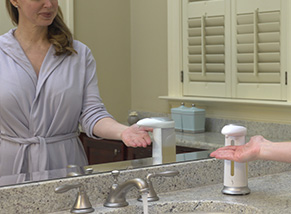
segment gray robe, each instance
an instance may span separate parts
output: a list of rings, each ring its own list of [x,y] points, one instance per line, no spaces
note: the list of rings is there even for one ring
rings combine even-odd
[[[89,48],[80,42],[74,40],[74,47],[78,54],[57,56],[54,55],[55,52],[53,46],[51,46],[42,64],[38,78],[30,62],[18,42],[13,35],[15,29],[13,29],[0,37],[0,151],[0,176],[14,174],[64,168],[70,164],[76,164],[82,166],[87,164],[87,159],[83,148],[78,136],[78,125],[81,124],[82,128],[89,136],[93,137],[92,131],[95,123],[99,120],[105,117],[112,117],[106,110],[100,98],[97,84],[96,69],[96,63]]]

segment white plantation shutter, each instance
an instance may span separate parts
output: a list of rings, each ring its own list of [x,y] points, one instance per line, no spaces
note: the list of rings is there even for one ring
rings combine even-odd
[[[284,79],[286,68],[285,62],[283,59],[286,55],[283,49],[284,34],[285,34],[283,26],[282,1],[278,0],[237,0],[236,3],[234,23],[233,45],[235,54],[233,65],[237,75],[233,76],[235,96],[239,98],[274,100],[282,100],[286,99],[286,87],[284,84]]]
[[[183,69],[184,73],[183,92],[183,96],[193,96],[218,97],[248,99],[265,100],[276,100],[283,101],[287,100],[287,87],[285,84],[285,77],[287,70],[287,35],[287,26],[288,0],[206,0],[202,1],[192,0],[183,0]]]
[[[226,44],[227,39],[226,28],[227,28],[225,11],[226,9],[224,0],[210,1],[185,1],[183,7],[183,67],[184,75],[183,94],[193,96],[213,96],[224,97],[230,95],[226,81],[227,77],[227,69],[229,65],[226,48],[230,46]]]

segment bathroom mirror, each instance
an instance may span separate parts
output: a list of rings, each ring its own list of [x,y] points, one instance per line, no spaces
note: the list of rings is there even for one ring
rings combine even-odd
[[[133,148],[124,146],[129,151],[123,151],[123,161],[114,161],[97,164],[94,164],[82,167],[74,165],[70,165],[66,168],[47,171],[3,176],[0,177],[0,187],[4,186],[8,186],[32,182],[46,181],[47,180],[76,176],[85,176],[91,174],[109,172],[113,170],[124,170],[131,169],[154,166],[154,165],[169,164],[175,162],[195,161],[210,158],[210,154],[215,148],[211,142],[218,141],[223,143],[223,135],[219,140],[216,135],[212,137],[210,133],[206,134],[202,133],[192,134],[188,134],[180,132],[176,132],[176,138],[177,142],[176,151],[176,161],[169,161],[161,163],[157,162],[152,158],[151,147],[143,148]],[[102,149],[102,153],[106,153],[106,156],[110,156],[110,152],[103,149],[99,145],[99,149]],[[91,138],[87,138],[91,141],[95,141],[93,144],[102,144],[101,142],[97,142]],[[110,150],[113,157],[114,150],[111,144],[111,148]],[[180,144],[184,140],[188,145]],[[123,145],[122,141],[118,141],[117,144]],[[110,143],[110,140],[105,140],[105,143]],[[93,157],[100,159],[95,156],[92,151]],[[101,158],[103,162],[105,158]],[[196,148],[195,144],[199,145]]]
[[[162,165],[157,163],[154,163],[153,158],[142,158],[144,159],[139,159],[106,163],[102,164],[90,165],[83,167],[73,166],[69,165],[68,168],[47,171],[22,174],[4,176],[0,177],[0,187],[7,186],[15,185],[33,182],[47,181],[47,180],[63,178],[67,178],[75,176],[84,176],[92,174],[109,172],[113,170],[126,170],[131,169],[148,167],[156,165]],[[181,154],[177,154],[176,162],[192,161],[205,159],[209,158],[210,150],[207,151],[193,152]],[[166,164],[171,164],[169,163],[163,163]]]
[[[87,0],[85,4],[83,0],[58,0],[61,6],[67,23],[77,39],[88,45],[92,50],[97,62],[99,86],[103,100],[109,112],[116,116],[117,121],[125,121],[128,109],[131,109],[131,102],[140,102],[140,100],[135,101],[135,98],[144,97],[144,101],[139,104],[146,102],[154,109],[167,109],[169,104],[158,99],[158,96],[163,95],[167,93],[166,74],[166,69],[164,64],[151,64],[155,59],[140,61],[138,60],[144,56],[136,57],[138,53],[139,47],[135,45],[135,52],[130,59],[130,54],[128,49],[132,48],[131,40],[135,40],[134,44],[140,45],[136,35],[131,34],[131,25],[146,25],[152,33],[159,29],[151,28],[155,26],[148,23],[156,20],[148,20],[144,23],[145,20],[131,20],[130,17],[134,16],[138,11],[142,10],[142,4],[148,4],[143,13],[147,14],[152,10],[162,18],[164,23],[166,23],[167,7],[166,1],[147,0],[139,6],[137,1],[126,0],[121,2],[120,0]],[[1,181],[0,186],[10,185],[43,180],[65,177],[70,173],[74,173],[87,174],[91,171],[83,171],[74,166],[70,168],[40,173],[22,174],[4,177],[0,178]],[[146,91],[150,98],[148,100],[142,94],[136,93],[136,90],[131,90],[129,79],[135,78],[142,79],[143,77],[134,77],[143,74],[127,72],[130,70],[135,70],[139,62],[145,68],[150,65],[156,68],[151,67],[147,68],[149,72],[154,72],[149,75],[156,75],[153,78],[161,79],[164,84],[155,89],[148,86],[151,84],[141,85],[139,87]],[[152,165],[151,157],[143,159],[139,159],[92,166],[95,174],[116,169],[125,169],[137,167],[146,167]],[[13,27],[7,15],[5,5],[5,1],[0,1],[0,14],[5,14],[4,18],[0,18],[0,33],[3,34]],[[189,153],[179,156],[178,161],[190,161],[199,159],[208,158],[208,152],[201,151],[192,155]],[[166,47],[166,34],[159,33],[159,37],[154,36],[155,40],[153,42]],[[160,57],[165,61],[166,52],[161,52]],[[166,33],[166,26],[163,26],[161,30]],[[155,110],[145,107],[146,110],[150,112]],[[113,28],[111,24],[120,21]],[[129,10],[132,6],[139,10]],[[123,115],[120,119],[117,115]],[[107,20],[110,24],[105,25]],[[134,34],[140,33],[135,30]],[[123,24],[119,24],[121,19]],[[128,94],[131,94],[132,100]],[[132,66],[129,61],[133,62]],[[100,32],[108,32],[103,34]],[[132,84],[136,84],[134,80]],[[139,17],[143,16],[140,13]],[[104,38],[109,35],[109,38]],[[96,14],[96,21],[94,18]],[[85,31],[86,28],[90,30]],[[157,70],[162,72],[155,72]]]

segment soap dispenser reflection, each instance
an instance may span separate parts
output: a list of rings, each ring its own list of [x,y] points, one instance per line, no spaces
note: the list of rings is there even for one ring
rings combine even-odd
[[[176,161],[176,144],[175,125],[174,121],[166,117],[154,117],[150,118],[146,118],[141,120],[137,122],[137,125],[146,127],[150,127],[153,128],[153,133],[152,152],[153,164],[158,164],[174,162]]]
[[[224,162],[224,187],[222,191],[222,193],[230,195],[245,195],[250,193],[250,189],[248,187],[248,170],[247,163],[239,163],[234,161],[226,160]],[[221,132],[225,137],[225,146],[236,145],[244,145],[245,143],[245,136],[247,132],[246,128],[242,126],[234,125],[231,124],[229,125],[224,126]]]

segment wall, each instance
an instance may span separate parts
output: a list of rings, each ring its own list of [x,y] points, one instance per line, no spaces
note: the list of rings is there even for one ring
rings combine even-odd
[[[140,111],[159,112],[168,112],[169,106],[167,101],[159,99],[159,96],[168,94],[167,75],[167,0],[131,0],[131,75],[132,81],[131,85],[132,101],[132,108]]]
[[[101,96],[108,110],[118,121],[122,122],[126,121],[129,109],[131,108],[131,93],[130,58],[130,0],[75,0],[74,3],[74,30],[75,38],[89,46],[97,62],[97,74]]]
[[[162,0],[158,1],[154,0],[105,0],[88,0],[85,2],[81,0],[75,0],[74,8],[75,12],[75,24],[74,26],[75,38],[87,44],[91,49],[97,61],[97,73],[99,81],[99,88],[104,102],[109,112],[113,114],[116,119],[121,122],[127,121],[126,120],[129,109],[152,112],[168,112],[169,108],[168,102],[158,98],[158,96],[167,95],[167,0]]]
[[[10,29],[14,27],[6,10],[6,5],[4,0],[2,1],[0,1],[0,12],[1,16],[0,21],[0,35],[4,34],[5,33]]]

